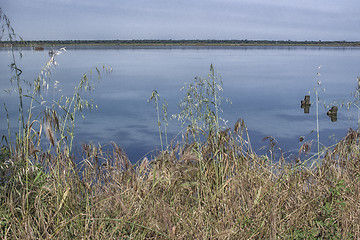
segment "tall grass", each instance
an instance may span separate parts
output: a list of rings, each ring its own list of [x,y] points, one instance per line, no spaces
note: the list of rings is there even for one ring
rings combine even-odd
[[[40,151],[37,156],[34,167],[28,171],[28,186],[25,185],[23,175],[27,167],[19,165],[5,165],[10,161],[15,163],[19,160],[17,155],[4,152],[2,156],[0,222],[1,235],[5,239],[15,238],[28,239],[40,238],[51,239],[93,239],[286,239],[358,239],[360,235],[359,221],[360,217],[359,205],[360,193],[360,151],[359,142],[360,136],[357,132],[350,130],[346,137],[328,150],[317,166],[307,164],[315,158],[304,158],[295,163],[287,162],[282,158],[272,161],[253,152],[251,148],[249,136],[244,122],[240,119],[232,129],[222,129],[217,132],[208,130],[203,141],[186,141],[162,151],[153,159],[145,158],[133,166],[122,149],[114,144],[111,152],[104,152],[100,146],[83,145],[82,161],[78,164],[64,151],[56,152]],[[192,128],[188,128],[188,134],[192,135]],[[200,126],[197,131],[206,132]]]
[[[20,122],[21,136],[12,148],[11,141],[4,142],[0,156],[0,235],[2,239],[360,239],[360,156],[359,133],[350,129],[346,137],[331,148],[326,148],[317,166],[308,164],[318,156],[306,156],[293,162],[285,161],[283,157],[271,160],[252,151],[248,132],[243,120],[239,120],[232,129],[220,127],[220,95],[221,85],[217,85],[218,77],[211,65],[209,77],[197,79],[187,87],[180,117],[188,126],[184,134],[184,142],[168,147],[152,159],[144,158],[134,166],[120,147],[114,144],[111,151],[105,152],[101,146],[84,145],[80,161],[75,161],[71,155],[72,137],[75,115],[91,102],[78,102],[80,91],[90,88],[85,74],[73,96],[53,102],[37,118],[24,114],[29,120]],[[48,134],[49,148],[42,148],[44,131]],[[35,101],[37,94],[30,98]]]
[[[187,127],[193,134],[194,141],[200,140],[200,135],[205,135],[199,130],[204,130],[205,134],[212,132],[219,133],[220,129],[220,120],[219,115],[222,110],[220,106],[222,99],[221,92],[223,91],[222,86],[222,81],[221,76],[217,73],[212,64],[210,66],[210,71],[207,77],[201,77],[197,76],[191,83],[185,85],[180,91],[185,91],[184,99],[179,103],[180,113],[174,117],[181,121],[183,126],[187,123]]]
[[[331,150],[327,152],[319,167],[310,167],[304,162],[297,165],[281,160],[272,164],[264,158],[243,147],[241,142],[246,133],[244,128],[240,127],[236,131],[228,129],[219,133],[215,142],[212,135],[200,145],[179,145],[161,153],[150,162],[146,157],[134,167],[119,146],[114,145],[112,152],[103,152],[101,147],[84,146],[83,161],[77,168],[71,167],[72,159],[65,154],[55,156],[44,153],[39,156],[39,162],[43,164],[29,173],[29,205],[27,209],[24,204],[24,184],[20,178],[8,178],[2,183],[1,206],[1,233],[4,238],[38,238],[61,239],[76,238],[117,239],[121,238],[148,239],[263,239],[301,239],[305,238],[344,239],[356,239],[360,238],[359,223],[360,167],[359,134],[353,130]],[[214,163],[214,156],[223,155],[221,169]],[[7,177],[16,173],[7,168]]]

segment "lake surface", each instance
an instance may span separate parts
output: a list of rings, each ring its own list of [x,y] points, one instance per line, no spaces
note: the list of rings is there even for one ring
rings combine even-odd
[[[319,95],[321,102],[319,109],[320,141],[327,146],[342,138],[350,127],[354,129],[358,129],[358,109],[353,106],[348,110],[346,106],[339,108],[336,122],[332,122],[326,114],[333,102],[344,103],[356,100],[352,95],[358,88],[357,78],[360,74],[360,48],[312,47],[155,47],[116,48],[112,47],[68,47],[66,53],[56,56],[58,65],[51,75],[51,80],[59,82],[57,90],[62,89],[61,94],[70,96],[82,75],[95,66],[100,67],[104,64],[112,66],[113,72],[109,75],[104,74],[100,82],[94,78],[95,90],[87,97],[94,100],[99,109],[84,112],[85,118],[77,117],[75,139],[78,149],[81,143],[98,143],[106,145],[113,141],[125,150],[133,163],[160,147],[156,113],[154,103],[147,103],[153,90],[157,90],[161,98],[161,103],[165,98],[169,104],[168,115],[179,113],[178,104],[185,94],[179,90],[185,83],[189,83],[197,76],[207,77],[211,63],[222,78],[224,91],[223,96],[231,100],[232,104],[222,102],[223,112],[221,116],[226,122],[227,126],[233,128],[236,121],[240,118],[244,119],[249,131],[253,148],[261,153],[260,147],[268,145],[262,139],[267,136],[273,136],[286,155],[298,152],[301,136],[308,140],[316,140],[316,117],[314,88],[317,84],[317,80],[321,81],[321,91]],[[23,57],[17,61],[23,71],[22,78],[31,81],[36,78],[48,58],[48,48],[43,51],[34,51],[30,49],[22,49]],[[15,88],[9,82],[11,75],[9,65],[11,61],[8,49],[0,49],[0,78],[2,89]],[[0,92],[1,105],[5,102],[10,115],[12,134],[17,130],[18,104],[16,95]],[[310,95],[312,103],[309,114],[304,114],[304,110],[299,107],[305,95]],[[168,133],[170,139],[180,132],[180,124],[174,120],[170,122]],[[6,114],[2,106],[0,110],[1,126],[1,134],[7,134]],[[59,95],[52,90],[48,96]],[[323,101],[330,106],[325,108]]]

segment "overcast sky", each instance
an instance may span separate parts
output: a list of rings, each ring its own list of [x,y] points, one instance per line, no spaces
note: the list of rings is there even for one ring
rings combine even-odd
[[[360,40],[360,0],[355,0],[1,0],[0,7],[10,20],[16,32],[26,40],[110,39],[243,39],[292,40],[337,40],[356,41]]]

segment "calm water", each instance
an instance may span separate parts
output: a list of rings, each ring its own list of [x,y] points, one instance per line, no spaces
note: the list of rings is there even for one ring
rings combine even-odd
[[[103,75],[103,79],[99,82],[95,79],[95,90],[89,97],[97,103],[98,109],[85,113],[85,119],[77,118],[75,142],[79,144],[89,142],[107,144],[113,141],[125,149],[133,163],[151,151],[159,148],[159,138],[154,104],[147,102],[154,88],[169,104],[169,115],[179,112],[177,105],[184,94],[179,90],[184,84],[192,81],[195,76],[206,76],[212,63],[222,78],[225,98],[231,99],[232,105],[224,102],[222,107],[224,111],[221,116],[227,121],[227,126],[233,128],[235,122],[240,118],[244,119],[249,130],[253,148],[258,149],[267,144],[261,140],[267,136],[273,136],[286,154],[295,153],[299,150],[299,139],[301,135],[307,140],[316,139],[316,133],[311,131],[316,129],[315,99],[314,88],[318,79],[321,81],[321,88],[326,90],[320,93],[320,99],[329,104],[335,101],[340,103],[354,100],[351,94],[357,90],[357,76],[360,76],[360,48],[272,47],[206,48],[86,48],[67,48],[67,53],[57,56],[58,66],[52,75],[52,81],[59,81],[59,88],[62,94],[70,96],[76,83],[81,79],[82,74],[89,71],[92,66],[112,65],[113,71],[109,76]],[[332,123],[326,113],[328,109],[321,104],[320,109],[320,141],[327,146],[344,136],[349,128],[358,129],[358,111],[354,106],[349,110],[345,107],[339,108],[337,121]],[[48,51],[23,50],[23,58],[17,62],[23,71],[22,79],[32,80],[37,77],[41,68],[48,59]],[[0,52],[0,79],[3,89],[13,87],[9,82],[11,75],[9,66],[11,59],[7,50],[3,48]],[[17,99],[14,94],[10,95],[0,92],[1,103],[6,102],[10,115],[12,129],[16,130],[17,110]],[[300,108],[300,102],[307,93],[311,96],[312,105],[309,114],[304,114],[304,110]],[[1,126],[1,134],[6,133],[7,126],[5,112],[2,106],[0,110]],[[178,123],[174,121],[169,125],[169,137],[176,136],[180,129]],[[49,97],[57,93],[49,91]]]

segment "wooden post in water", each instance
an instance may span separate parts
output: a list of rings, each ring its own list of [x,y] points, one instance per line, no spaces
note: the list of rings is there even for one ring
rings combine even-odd
[[[310,95],[305,95],[304,100],[301,100],[301,109],[302,107],[304,109],[304,113],[307,114],[309,113],[309,109],[311,105],[310,100]]]
[[[331,119],[332,122],[336,122],[337,120],[337,114],[338,108],[336,106],[332,106],[332,107],[327,113],[327,114]]]

